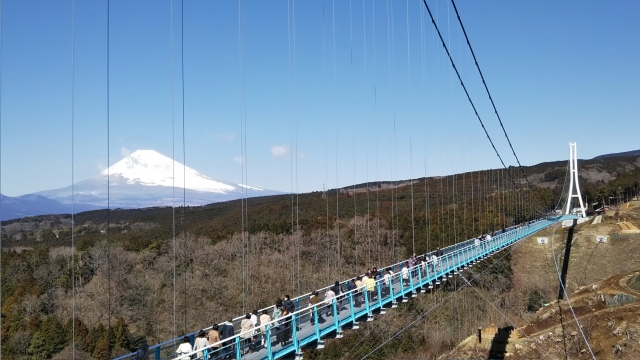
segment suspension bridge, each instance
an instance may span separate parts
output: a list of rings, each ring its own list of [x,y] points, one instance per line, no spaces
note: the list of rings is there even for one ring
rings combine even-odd
[[[517,242],[563,221],[579,219],[577,215],[564,215],[547,217],[509,228],[488,240],[477,243],[473,238],[447,247],[435,263],[429,260],[408,269],[408,279],[403,277],[402,268],[407,266],[405,261],[387,266],[383,270],[389,269],[394,275],[376,281],[373,291],[361,288],[345,292],[338,297],[317,305],[311,305],[309,293],[294,298],[295,309],[293,313],[249,329],[243,331],[240,326],[244,316],[233,319],[232,323],[235,330],[235,335],[200,349],[181,355],[176,355],[176,350],[183,341],[183,337],[167,341],[153,346],[147,350],[155,360],[179,358],[186,356],[193,359],[209,360],[226,358],[241,359],[278,359],[293,355],[302,359],[302,349],[308,347],[323,348],[325,338],[342,338],[344,328],[357,329],[359,321],[373,321],[375,315],[384,314],[397,306],[398,302],[405,302],[421,293],[426,293],[443,282],[488,257],[508,248]],[[274,343],[274,339],[282,336],[279,332],[287,332],[285,343]],[[316,296],[324,299],[324,294],[331,288],[327,287],[319,290]],[[136,353],[116,358],[118,360],[135,359]],[[349,278],[339,283],[342,289],[348,289]],[[192,344],[198,332],[185,335]],[[272,314],[276,305],[259,310]],[[431,259],[432,254],[425,254],[427,259]]]
[[[207,360],[228,358],[239,359],[264,359],[269,360],[293,357],[303,359],[303,348],[323,348],[325,338],[342,338],[344,329],[357,329],[360,321],[373,321],[376,316],[396,308],[399,302],[405,302],[421,293],[428,293],[452,276],[456,276],[480,261],[510,247],[533,234],[562,222],[578,220],[578,216],[571,214],[572,199],[577,199],[581,210],[581,216],[585,216],[578,183],[577,152],[573,143],[570,147],[570,170],[567,175],[571,180],[564,215],[555,214],[538,210],[530,198],[533,191],[528,193],[520,188],[524,182],[532,191],[531,184],[525,173],[508,136],[479,65],[454,1],[452,1],[458,20],[492,106],[511,150],[518,164],[517,168],[509,170],[481,118],[426,0],[422,0],[437,35],[470,105],[494,151],[508,175],[507,182],[513,185],[512,189],[521,202],[531,207],[528,217],[537,219],[528,219],[523,223],[507,227],[480,241],[474,237],[444,248],[441,253],[430,252],[418,255],[419,260],[411,267],[404,261],[382,267],[381,271],[388,276],[379,276],[374,285],[353,289],[349,283],[368,274],[341,280],[337,297],[326,297],[327,291],[334,292],[336,287],[327,287],[292,298],[295,308],[292,313],[249,327],[243,326],[243,321],[248,321],[249,315],[236,317],[229,323],[218,324],[220,332],[224,326],[233,326],[234,335],[191,351],[177,351],[182,343],[194,344],[196,336],[213,328],[209,327],[151,346],[146,353],[156,360],[177,358]],[[276,304],[259,310],[258,314],[275,314]],[[135,359],[136,352],[115,359],[120,360]],[[412,207],[413,213],[413,183],[411,183]],[[243,223],[247,213],[243,204]],[[293,41],[295,45],[295,30],[293,30]],[[321,301],[311,301],[314,296]],[[292,10],[295,14],[295,1]],[[409,9],[407,0],[407,18]],[[295,27],[295,20],[291,23]]]
[[[328,286],[291,298],[294,308],[292,312],[263,323],[246,326],[247,315],[238,316],[227,323],[216,324],[216,328],[231,327],[232,335],[193,351],[198,333],[214,329],[213,325],[198,329],[190,329],[186,334],[151,346],[139,352],[118,356],[115,360],[132,360],[143,358],[158,360],[181,359],[215,360],[220,359],[260,359],[303,358],[303,350],[309,348],[323,349],[326,339],[340,339],[347,329],[359,329],[359,322],[369,322],[418,296],[426,296],[453,277],[460,276],[470,285],[472,280],[464,277],[465,271],[482,261],[511,248],[519,242],[545,229],[586,218],[578,181],[577,153],[575,144],[570,145],[569,169],[566,176],[569,181],[568,189],[564,188],[557,206],[542,206],[531,183],[524,170],[494,102],[454,0],[451,5],[477,72],[510,151],[518,165],[510,167],[480,113],[478,103],[452,53],[451,43],[438,25],[437,16],[426,0],[412,1],[411,5],[419,9],[421,53],[424,59],[426,27],[430,22],[433,27],[433,41],[444,54],[437,59],[450,68],[449,83],[457,81],[462,89],[461,96],[480,125],[478,133],[485,138],[502,167],[484,178],[481,188],[474,189],[475,175],[471,175],[471,192],[462,191],[463,200],[456,196],[457,179],[452,179],[452,195],[446,195],[441,179],[436,199],[439,204],[431,204],[425,158],[425,232],[431,234],[430,206],[439,207],[439,217],[446,211],[454,211],[453,220],[438,220],[438,243],[443,249],[434,250],[434,242],[410,262],[396,253],[395,242],[399,237],[396,232],[405,231],[411,234],[411,252],[416,253],[416,241],[413,167],[408,184],[391,186],[391,223],[394,233],[394,263],[377,265],[385,275],[359,288],[351,288],[355,279],[370,275],[354,273],[338,281],[339,295],[332,297],[335,287]],[[243,42],[244,0],[238,0],[238,21],[239,59],[241,71],[240,92],[240,126],[242,179],[245,195],[241,201],[242,271],[242,306],[244,310],[249,286],[249,261],[247,255],[249,227],[247,145],[247,131]],[[376,180],[375,191],[371,191],[367,172],[367,183],[364,189],[356,187],[356,161],[354,140],[353,187],[339,188],[338,183],[338,135],[336,135],[336,184],[335,223],[340,226],[340,194],[347,193],[353,198],[354,220],[357,216],[356,196],[367,196],[367,218],[371,217],[369,210],[369,194],[382,191]],[[291,129],[293,150],[279,149],[291,157],[291,234],[299,232],[298,216],[300,211],[297,200],[298,154],[297,121]],[[181,95],[183,163],[186,163],[185,117],[184,4],[180,1],[181,66],[180,71]],[[465,217],[467,202],[471,202],[470,222],[492,211],[490,225],[473,227],[470,236],[464,231],[455,229],[459,202],[463,204]],[[294,79],[296,70],[296,17],[295,0],[287,0],[289,48],[289,61]],[[411,207],[411,223],[401,225],[398,219],[398,189],[401,185],[410,187]],[[110,60],[110,9],[107,1],[107,132],[109,138]],[[176,332],[176,233],[176,214],[174,205],[173,224],[174,336]],[[334,89],[336,85],[336,59],[335,0],[327,7],[332,13]],[[388,25],[388,39],[390,84],[396,75],[393,66],[393,25]],[[406,0],[407,53],[410,49],[410,3]],[[342,276],[340,234],[338,228],[336,267]],[[109,329],[106,336],[111,337],[111,280],[109,276],[108,301]],[[407,54],[408,98],[411,97],[411,57]],[[386,0],[387,23],[393,23],[393,2]],[[326,202],[326,235],[329,239],[329,195],[323,192]],[[362,1],[364,36],[368,35],[366,2]],[[271,315],[279,312],[275,304],[257,311]],[[374,80],[373,88],[374,110],[381,92]],[[173,50],[174,5],[171,1],[171,45]],[[350,66],[353,67],[353,29],[351,29],[351,47]],[[409,141],[411,168],[413,164],[413,137]],[[189,221],[185,216],[186,185],[182,213],[182,223]],[[394,158],[396,119],[395,110],[393,116]],[[325,48],[325,30],[323,26],[322,33],[323,59]],[[371,5],[371,22],[375,21],[375,5]],[[73,297],[75,302],[75,274],[72,274]],[[111,218],[107,214],[107,242]],[[183,238],[188,239],[186,226],[182,226]],[[172,73],[172,128],[174,81]],[[325,183],[328,187],[328,165],[326,165]],[[375,42],[372,68],[375,73]],[[352,4],[350,0],[348,13],[351,20]],[[323,1],[322,16],[324,27],[325,9]],[[74,235],[72,230],[72,248],[75,248]],[[298,272],[300,265],[300,252],[298,248]],[[106,259],[110,274],[112,264]],[[572,207],[577,201],[579,212]],[[484,198],[478,205],[473,200]],[[181,345],[186,344],[188,350],[183,351]],[[107,154],[111,151],[107,139]],[[358,262],[357,245],[354,254]],[[445,183],[449,191],[449,178]],[[72,89],[72,105],[75,94]],[[328,149],[325,156],[328,164]],[[375,25],[371,35],[375,36]],[[327,135],[325,128],[325,148]]]

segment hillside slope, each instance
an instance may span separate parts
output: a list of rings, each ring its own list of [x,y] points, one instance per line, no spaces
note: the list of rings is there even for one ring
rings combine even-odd
[[[611,213],[602,224],[592,225],[586,224],[579,226],[572,249],[567,284],[569,300],[581,326],[584,338],[579,330],[567,300],[554,301],[558,288],[558,278],[552,261],[538,261],[541,246],[532,240],[521,250],[520,265],[514,264],[515,269],[521,268],[520,274],[527,271],[540,276],[520,276],[522,285],[528,281],[540,292],[538,311],[519,318],[513,317],[516,326],[508,340],[489,337],[479,344],[476,335],[470,336],[443,357],[485,357],[520,359],[556,358],[585,359],[591,357],[585,337],[597,359],[636,359],[640,357],[640,271],[640,234],[624,234],[616,219],[616,213]],[[635,201],[616,208],[619,220],[625,220],[637,226],[640,221],[640,202]],[[595,235],[609,235],[607,243],[595,242]],[[561,258],[564,244],[557,243],[556,256]],[[484,333],[493,333],[491,324],[484,323]]]

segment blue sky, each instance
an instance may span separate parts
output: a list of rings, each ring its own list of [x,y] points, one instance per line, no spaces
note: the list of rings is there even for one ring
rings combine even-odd
[[[74,162],[71,161],[72,1],[33,1],[4,0],[2,6],[2,79],[1,190],[4,195],[17,195],[70,185],[72,170],[76,181],[88,178],[136,149],[153,149],[183,161],[181,64],[184,68],[186,165],[222,181],[241,182],[243,154],[249,185],[281,191],[308,191],[368,181],[398,179],[431,175],[499,167],[498,162],[453,73],[420,0],[286,1],[242,1],[241,42],[237,1],[184,1],[184,44],[181,39],[181,1],[137,1],[111,0],[110,14],[110,130],[107,134],[107,1],[75,1],[75,95]],[[640,4],[636,1],[458,1],[457,5],[502,118],[523,165],[568,158],[568,142],[577,141],[579,157],[589,158],[605,153],[638,149],[640,94]],[[449,1],[428,1],[490,134],[508,164],[515,164],[475,69]],[[246,113],[246,154],[241,149],[241,114]],[[180,55],[184,45],[184,64]]]

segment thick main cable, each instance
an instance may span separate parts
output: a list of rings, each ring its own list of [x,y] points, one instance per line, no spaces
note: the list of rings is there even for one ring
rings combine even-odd
[[[519,192],[520,188],[516,182],[510,171],[509,171],[488,132],[476,108],[464,83],[446,44],[444,40],[426,0],[422,0],[428,12],[434,27],[435,28],[443,47],[457,76],[469,102],[472,107],[475,114],[478,119],[485,134],[500,161],[502,165],[507,171],[511,180],[516,186]],[[540,210],[526,197],[527,202],[537,211],[541,214],[545,214],[546,213]]]
[[[533,190],[532,186],[518,158],[498,112],[495,104],[491,95],[484,77],[477,60],[476,56],[469,39],[462,21],[456,5],[454,0],[451,0],[454,9],[467,43],[475,63],[477,69],[479,73],[488,96],[493,107],[495,113],[508,143],[522,173],[530,189]]]

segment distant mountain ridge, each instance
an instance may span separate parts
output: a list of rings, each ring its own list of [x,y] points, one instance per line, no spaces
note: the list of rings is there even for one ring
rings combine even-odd
[[[635,150],[631,151],[616,153],[601,155],[593,158],[592,160],[597,160],[609,158],[621,157],[636,156],[640,156],[640,150]]]
[[[79,212],[104,208],[140,208],[170,206],[196,206],[238,199],[245,196],[250,197],[275,195],[283,193],[220,181],[204,175],[153,150],[138,150],[95,176],[75,184],[73,200],[71,196],[71,186],[59,189],[48,190],[17,197],[2,196],[1,215],[2,221],[29,216],[71,213],[71,203],[74,202],[74,212]],[[640,168],[640,150],[601,155],[588,160],[580,160],[580,176],[591,182],[611,180],[619,174]],[[544,187],[562,186],[566,173],[567,161],[559,160],[523,167],[532,185]],[[410,180],[386,181],[382,180],[377,183],[383,187],[408,185]],[[590,191],[589,183],[583,184],[583,191]],[[107,175],[110,183],[110,193],[107,197]],[[364,188],[368,184],[358,184],[355,188]],[[354,185],[349,185],[345,190],[351,189]]]
[[[74,197],[73,201],[102,207],[119,208],[136,208],[179,205],[197,206],[217,202],[237,199],[245,196],[250,197],[279,194],[279,192],[220,181],[207,176],[153,150],[138,150],[91,178],[79,182],[74,185]],[[42,191],[34,193],[66,204],[72,203],[71,186],[65,188]],[[107,194],[107,182],[110,186]]]
[[[85,204],[75,203],[73,209],[71,205],[58,202],[41,195],[33,194],[25,195],[17,197],[10,197],[0,194],[0,200],[1,204],[0,211],[0,218],[3,220],[8,220],[30,216],[35,216],[47,214],[64,214],[73,212],[80,212],[100,209],[103,207]]]

